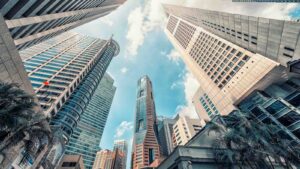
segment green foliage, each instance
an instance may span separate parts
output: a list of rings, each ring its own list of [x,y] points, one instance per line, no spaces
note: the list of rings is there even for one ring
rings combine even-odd
[[[0,152],[3,152],[17,145],[22,142],[24,142],[25,150],[29,152],[35,153],[39,153],[40,150],[48,144],[51,139],[51,135],[48,123],[47,124],[46,119],[42,113],[35,111],[37,105],[36,104],[33,97],[21,89],[15,84],[12,84],[0,82]],[[39,145],[39,147],[35,147],[35,145]]]
[[[222,123],[209,122],[208,125],[209,132],[214,131],[219,134],[212,145],[216,161],[228,164],[229,168],[234,164],[240,165],[238,167],[246,166],[252,168],[259,168],[274,169],[274,164],[283,166],[285,168],[291,168],[291,164],[297,165],[300,164],[300,147],[292,146],[290,140],[287,140],[278,134],[279,128],[271,124],[265,124],[252,117],[248,116],[243,113],[237,111],[226,116],[222,117]]]

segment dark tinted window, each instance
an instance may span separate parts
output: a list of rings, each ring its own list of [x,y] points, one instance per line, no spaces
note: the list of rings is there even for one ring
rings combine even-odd
[[[268,107],[265,109],[271,114],[275,114],[280,111],[284,108],[285,108],[285,105],[280,101],[276,101],[273,103]]]
[[[300,120],[300,114],[296,113],[298,112],[292,111],[288,113],[279,118],[278,121],[283,124],[283,125],[287,127],[294,123],[295,122]]]

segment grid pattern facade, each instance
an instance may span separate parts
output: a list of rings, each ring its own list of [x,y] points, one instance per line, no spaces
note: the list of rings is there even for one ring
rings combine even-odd
[[[183,7],[171,5],[164,5],[166,13],[176,16],[196,25],[201,27],[206,30],[241,47],[253,52],[258,53],[275,61],[280,62],[283,66],[287,66],[289,61],[297,60],[300,59],[300,40],[299,36],[300,32],[300,22],[269,19],[235,14],[231,14],[222,12],[212,11],[194,8]]]
[[[282,136],[291,141],[291,144],[298,145],[300,144],[300,79],[293,78],[282,84],[274,84],[270,86],[263,91],[258,91],[253,93],[248,97],[241,102],[238,106],[242,111],[244,113],[250,113],[256,117],[264,123],[272,124],[278,126],[277,131]]]
[[[176,141],[176,146],[179,145],[185,145],[202,127],[199,119],[192,119],[188,117],[184,117],[178,116],[177,117],[175,124],[173,125],[173,129]]]
[[[201,32],[189,53],[192,58],[198,63],[199,67],[201,67],[215,84],[221,89],[225,86],[249,59],[250,57],[241,52],[227,44],[205,33]]]
[[[169,22],[171,17],[174,17],[180,20],[176,25],[177,29],[171,32],[167,29],[165,31],[168,37],[181,54],[183,61],[185,62],[200,84],[200,88],[193,98],[193,102],[196,108],[196,111],[201,118],[208,120],[218,114],[222,115],[226,115],[236,109],[235,104],[237,103],[248,94],[258,88],[263,88],[264,84],[269,84],[278,79],[282,79],[288,76],[281,76],[282,74],[278,72],[279,68],[283,73],[285,68],[278,63],[268,58],[239,46],[239,44],[236,45],[221,37],[216,35],[196,24],[195,19],[182,14],[183,18],[173,15],[174,10],[178,9],[169,8]],[[176,38],[176,34],[185,34],[181,31],[190,32],[194,32],[189,36],[182,36],[182,38],[188,39],[181,43],[182,39]],[[180,30],[178,29],[181,23],[191,26]],[[181,44],[188,42],[186,47]]]
[[[173,145],[172,137],[173,129],[173,125],[175,124],[175,120],[173,119],[162,117],[160,118],[158,118],[158,130],[159,142],[162,155],[164,155],[166,158],[172,152],[174,148]]]
[[[106,122],[110,109],[116,89],[113,84],[114,80],[106,73],[101,80],[83,113],[82,114],[76,128],[73,133],[68,144],[66,145],[66,149],[65,154],[79,154],[83,156],[85,168],[87,169],[91,169],[93,165],[95,158],[97,150],[99,150],[99,146]],[[65,115],[71,111],[62,110],[67,113],[61,113],[61,115],[67,116]]]
[[[84,36],[72,33],[70,33],[45,42],[27,49],[20,52],[20,54],[23,59],[24,65],[39,102],[44,111],[47,116],[54,116],[57,112],[67,100],[81,81],[83,79],[99,57],[99,54],[107,42],[103,40]],[[46,85],[45,82],[49,82],[49,85]]]
[[[178,19],[172,16],[171,15],[170,20],[168,23],[167,28],[172,34],[173,32],[174,31],[178,21]]]
[[[207,113],[209,117],[214,117],[216,115],[220,115],[220,114],[216,107],[209,97],[205,92],[204,95],[200,97],[200,102],[203,107]]]
[[[145,76],[138,80],[137,100],[135,121],[134,136],[133,148],[132,163],[132,169],[138,169],[149,166],[155,161],[158,161],[160,157],[160,152],[158,138],[157,130],[155,105],[153,95],[152,87],[152,83],[149,78],[149,77]]]
[[[43,1],[37,0],[2,0],[0,3],[0,11],[4,18],[12,36],[18,49],[22,49],[33,45],[48,39],[73,28],[105,15],[116,9],[124,0],[83,0],[79,1],[73,0],[47,0]]]
[[[126,169],[127,156],[128,150],[128,145],[126,141],[124,140],[117,140],[114,142],[114,146],[113,150],[116,151],[117,151],[118,148],[119,153],[123,155],[119,156],[121,158],[121,162],[122,164],[120,169]]]
[[[186,49],[196,29],[196,28],[188,24],[185,24],[187,23],[181,21],[180,23],[179,21],[179,24],[177,28],[174,36],[178,41],[181,45],[182,47]]]

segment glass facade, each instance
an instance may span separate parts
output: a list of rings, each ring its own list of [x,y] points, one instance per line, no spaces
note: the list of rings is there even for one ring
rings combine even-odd
[[[157,121],[154,101],[152,89],[152,83],[147,75],[138,80],[138,84],[137,95],[135,120],[134,137],[133,147],[132,164],[132,169],[137,169],[148,166],[155,160],[158,160],[160,156],[160,151],[158,139],[157,128]]]
[[[83,112],[78,123],[76,128],[73,133],[68,144],[66,147],[66,154],[79,154],[83,155],[84,163],[86,169],[91,169],[93,165],[97,151],[100,149],[99,146],[106,122],[110,109],[116,89],[117,88],[113,85],[114,81],[108,74],[105,74],[101,80],[100,83],[96,89],[87,106]],[[70,112],[69,106],[64,106],[61,110],[61,115],[66,117],[74,115]],[[82,98],[82,94],[85,93],[86,89],[79,87],[78,89],[78,95],[75,94],[77,98],[71,99],[76,103],[78,99]],[[101,73],[94,71],[95,75]],[[93,85],[91,81],[89,81],[89,85]],[[73,117],[77,118],[77,115],[73,116]],[[83,92],[79,92],[80,90]],[[66,108],[64,111],[64,107]]]
[[[242,112],[248,113],[252,114],[260,120],[265,123],[271,123],[278,126],[278,131],[282,134],[288,139],[292,141],[292,144],[300,144],[300,79],[293,78],[282,84],[275,84],[270,86],[263,91],[257,91],[253,93],[248,97],[241,102],[238,106]]]

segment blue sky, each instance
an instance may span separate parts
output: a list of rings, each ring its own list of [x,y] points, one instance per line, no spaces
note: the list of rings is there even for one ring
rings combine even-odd
[[[136,92],[137,80],[144,75],[148,75],[152,81],[154,90],[154,97],[156,104],[157,115],[162,115],[170,117],[174,116],[179,112],[196,117],[191,102],[191,98],[199,85],[195,79],[189,72],[180,58],[180,54],[174,50],[164,33],[163,29],[165,20],[161,5],[161,2],[166,3],[171,3],[227,12],[281,19],[289,19],[300,15],[300,7],[294,4],[287,4],[249,3],[233,3],[229,0],[149,0],[145,1],[139,0],[127,0],[127,2],[109,15],[75,29],[76,32],[103,39],[107,39],[113,34],[114,39],[119,43],[121,50],[120,54],[113,60],[108,70],[115,80],[115,85],[117,89],[102,139],[101,144],[101,149],[111,149],[115,139],[124,139],[128,141],[131,149],[131,144],[135,107]]]

